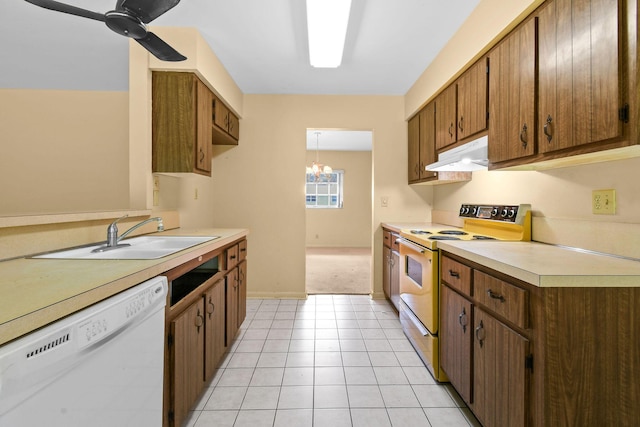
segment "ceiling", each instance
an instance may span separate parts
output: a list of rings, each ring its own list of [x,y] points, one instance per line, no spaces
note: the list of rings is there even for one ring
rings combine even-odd
[[[404,95],[481,0],[352,0],[352,9],[342,65],[336,69],[317,69],[309,66],[304,0],[184,0],[151,24],[161,26],[196,27],[245,94],[349,94]],[[101,22],[43,9],[21,0],[1,0],[0,8],[0,88],[17,88],[128,91],[128,39],[112,32]],[[116,0],[65,0],[69,4],[99,12],[113,9]]]

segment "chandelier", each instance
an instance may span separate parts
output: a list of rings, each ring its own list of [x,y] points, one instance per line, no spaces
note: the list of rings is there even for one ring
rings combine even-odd
[[[327,165],[323,165],[319,160],[319,136],[321,132],[315,132],[316,138],[316,160],[312,162],[312,165],[306,167],[306,174],[313,174],[317,179],[322,174],[332,174],[332,168]]]

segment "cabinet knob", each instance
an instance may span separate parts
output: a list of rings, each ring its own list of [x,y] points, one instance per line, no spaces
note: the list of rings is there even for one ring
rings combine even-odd
[[[461,116],[458,122],[458,127],[461,133],[464,132],[463,127],[463,116]]]
[[[450,125],[448,129],[448,132],[451,138],[453,138],[453,135],[454,123],[452,123],[454,122],[450,123]]]
[[[211,297],[209,297],[208,305],[207,307],[207,311],[209,318],[210,320],[213,314],[215,310],[215,306],[213,302]]]
[[[493,290],[489,289],[487,290],[487,294],[490,298],[499,300],[500,301],[503,303],[506,301],[505,297],[492,291]]]
[[[195,325],[197,329],[198,333],[199,333],[201,327],[203,326],[204,322],[204,317],[201,315],[200,310],[201,309],[198,309],[197,314],[195,318]]]
[[[543,128],[544,133],[546,136],[549,143],[551,142],[553,135],[552,137],[551,129],[550,129],[552,121],[552,118],[549,114],[548,116],[545,123],[545,124]]]
[[[476,338],[478,341],[481,348],[482,348],[484,339],[485,339],[486,333],[484,329],[483,323],[481,319],[479,326],[475,328],[475,334]]]
[[[527,140],[528,139],[527,134],[527,126],[525,122],[520,133],[520,140],[522,143],[522,148],[525,149],[526,149],[528,143]]]
[[[465,308],[463,307],[462,311],[459,315],[459,323],[462,327],[463,331],[463,333],[466,333],[466,327],[468,323],[468,319],[467,317]]]
[[[453,271],[454,270],[449,270],[449,274],[451,277],[458,278],[459,280],[460,276],[459,272]]]

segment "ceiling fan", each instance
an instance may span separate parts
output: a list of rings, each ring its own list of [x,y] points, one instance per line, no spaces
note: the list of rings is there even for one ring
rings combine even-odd
[[[115,10],[109,11],[103,14],[91,11],[53,0],[24,0],[30,3],[48,9],[104,22],[109,28],[117,33],[135,40],[160,60],[167,61],[182,61],[186,58],[153,33],[148,31],[145,25],[157,18],[178,4],[180,0],[116,0]]]

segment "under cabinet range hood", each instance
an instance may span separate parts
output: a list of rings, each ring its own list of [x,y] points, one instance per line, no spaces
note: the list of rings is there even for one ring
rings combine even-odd
[[[455,148],[439,154],[437,162],[428,165],[424,168],[429,171],[458,171],[463,172],[481,170],[487,170],[488,162],[488,137],[484,136],[475,140]]]

